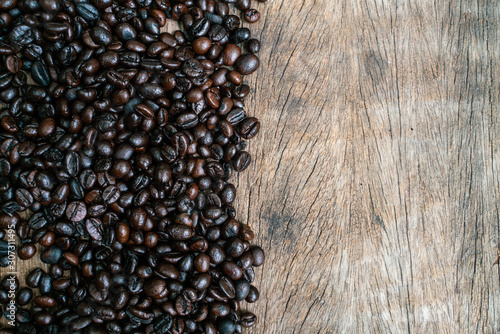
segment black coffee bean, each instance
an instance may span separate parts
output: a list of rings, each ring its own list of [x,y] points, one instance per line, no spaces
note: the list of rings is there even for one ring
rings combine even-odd
[[[186,60],[183,65],[183,72],[190,77],[196,78],[201,76],[204,72],[202,64],[197,60],[195,58],[191,58],[191,59]]]
[[[237,28],[232,34],[231,32],[230,38],[229,38],[231,42],[237,44],[242,43],[250,39],[251,35],[250,30],[247,28]]]
[[[16,301],[19,306],[24,306],[28,304],[31,300],[33,296],[33,292],[30,288],[26,287],[22,287],[18,292],[17,290]]]
[[[194,113],[186,113],[179,115],[177,118],[177,125],[182,128],[187,129],[195,127],[199,122],[199,120],[198,116]]]
[[[155,99],[161,97],[164,93],[164,88],[157,84],[153,84],[147,83],[149,84],[144,84],[141,88],[141,93],[144,98],[149,99]]]
[[[70,176],[74,177],[78,175],[80,167],[80,160],[79,155],[75,152],[68,152],[65,157],[64,160],[64,166],[66,171]]]
[[[91,4],[87,3],[78,3],[76,6],[76,12],[87,21],[94,21],[98,19],[100,15],[98,9]]]
[[[26,25],[19,25],[15,27],[14,27],[8,36],[9,38],[10,43],[14,46],[18,48],[20,48],[28,44],[33,42],[35,38],[34,33],[32,28]]]
[[[133,68],[139,66],[140,62],[140,58],[139,54],[135,52],[128,51],[121,54],[120,55],[120,64],[124,65],[125,67],[129,67]]]
[[[27,207],[31,206],[32,203],[33,205],[33,197],[30,192],[26,189],[21,189],[23,188],[16,190],[16,200],[19,205],[23,207]]]
[[[226,318],[221,318],[217,323],[217,329],[218,333],[223,334],[231,334],[235,333],[236,328],[236,324],[232,319]]]
[[[251,288],[250,284],[245,280],[241,279],[242,280],[238,280],[235,284],[235,295],[237,300],[241,301],[245,299],[249,295]]]
[[[42,262],[51,264],[56,263],[61,259],[62,255],[62,249],[57,246],[54,245],[44,250],[41,254],[41,258]]]
[[[112,36],[110,32],[107,30],[101,27],[95,27],[90,31],[90,35],[92,39],[95,43],[99,45],[106,46],[110,44],[112,40]]]
[[[193,37],[191,38],[196,38],[201,37],[207,34],[210,28],[210,23],[207,19],[203,18],[199,18],[201,19],[196,20],[191,26],[188,31],[188,34]]]
[[[44,86],[48,86],[50,83],[50,78],[49,73],[45,65],[38,61],[35,61],[32,66],[31,69],[31,74],[34,81],[40,85]]]

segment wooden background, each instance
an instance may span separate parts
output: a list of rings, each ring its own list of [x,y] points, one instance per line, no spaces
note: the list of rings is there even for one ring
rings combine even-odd
[[[256,160],[249,170],[238,177],[238,211],[257,232],[258,240],[267,252],[267,263],[258,273],[262,300],[250,307],[261,318],[252,333],[500,333],[499,267],[491,265],[496,261],[500,235],[499,214],[500,131],[499,94],[499,1],[383,0],[350,1],[324,0],[270,0],[258,6],[264,17],[258,25],[263,43],[260,71],[250,79],[254,92],[247,106],[262,120],[262,134],[249,145]]]
[[[246,332],[251,334],[330,333],[498,333],[500,329],[500,273],[496,261],[500,235],[499,214],[499,56],[499,29],[500,1],[365,0],[270,0],[255,5],[262,13],[262,20],[251,29],[259,32],[263,45],[260,70],[249,79],[254,93],[247,101],[248,111],[262,120],[261,134],[248,145],[255,159],[250,168],[236,178],[239,218],[253,227],[259,242],[267,252],[267,263],[256,272],[262,300],[247,307],[259,316],[258,326]],[[34,266],[33,261],[18,263],[21,274]]]

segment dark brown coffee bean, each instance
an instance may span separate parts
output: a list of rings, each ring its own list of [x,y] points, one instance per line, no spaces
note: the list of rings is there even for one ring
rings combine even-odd
[[[21,245],[18,249],[18,255],[20,259],[25,260],[32,258],[36,253],[36,247],[34,244],[30,243],[28,243]]]
[[[129,238],[130,230],[129,226],[125,223],[123,222],[121,222],[117,224],[116,232],[117,230],[117,238],[120,243],[125,243],[127,242]]]
[[[178,225],[171,225],[166,230],[169,235],[175,240],[186,240],[191,239],[194,235],[194,231],[190,228],[186,226]]]
[[[85,217],[87,214],[87,209],[86,204],[80,201],[74,201],[70,203],[69,203],[66,210],[66,214],[67,218],[71,221],[81,221],[86,218]]]
[[[152,108],[145,104],[137,104],[134,109],[134,110],[142,116],[148,118],[152,118],[156,115],[155,114]]]
[[[255,54],[259,52],[261,47],[260,42],[256,39],[251,39],[249,40],[248,40],[246,45],[247,47],[247,49],[250,53]]]
[[[228,261],[223,263],[222,264],[221,268],[223,273],[233,280],[237,280],[241,278],[243,274],[242,270],[233,262]]]
[[[55,130],[55,120],[52,118],[47,118],[43,120],[40,123],[38,130],[39,135],[42,137],[47,137],[51,135]]]
[[[126,88],[129,84],[129,80],[123,75],[113,70],[111,70],[106,73],[106,77],[109,83],[119,88]],[[114,97],[117,98],[119,97]]]
[[[136,40],[129,40],[131,41],[127,41],[125,45],[128,50],[139,53],[143,53],[145,52],[147,48],[146,45]]]
[[[250,250],[254,259],[253,265],[255,266],[259,266],[262,265],[265,259],[265,255],[262,249],[263,248],[261,248],[257,246],[253,246]]]
[[[5,64],[5,68],[11,73],[17,73],[21,70],[22,62],[18,57],[13,55],[10,55],[6,57],[4,62]]]
[[[94,6],[100,9],[104,9],[112,5],[113,1],[111,0],[93,0],[92,2]]]
[[[228,66],[232,66],[234,65],[241,55],[241,48],[235,44],[227,44],[223,51],[224,61],[224,65]]]
[[[65,252],[64,251],[63,256],[71,265],[76,266],[78,265],[79,261],[78,257],[74,254],[70,252]],[[59,283],[61,283],[60,281]]]
[[[241,325],[246,328],[254,326],[256,322],[256,318],[255,314],[249,312],[241,315],[240,320]]]
[[[56,306],[56,300],[53,298],[49,296],[37,296],[35,299],[35,303],[40,306],[43,307],[48,308]]]
[[[161,279],[155,279],[151,280],[148,280],[145,285],[144,288],[144,292],[149,296],[155,298],[162,296],[166,288],[166,284],[165,280]]]
[[[212,44],[211,40],[207,37],[200,37],[193,41],[193,51],[198,54],[206,54],[212,45]]]
[[[233,166],[234,170],[240,172],[246,169],[249,165],[251,161],[251,156],[247,153],[249,152],[242,151],[235,156],[233,160]]]
[[[37,268],[33,270],[27,275],[26,282],[27,285],[32,288],[37,288],[39,285],[40,280],[43,273],[42,269],[38,268]]]
[[[247,9],[244,13],[244,18],[247,22],[252,23],[253,23],[257,22],[260,18],[260,13],[255,9]]]
[[[221,277],[219,280],[219,288],[222,293],[227,297],[231,299],[235,298],[235,287],[232,281],[226,277]]]
[[[115,161],[112,167],[112,175],[118,178],[121,178],[127,176],[130,172],[131,170],[131,166],[129,162],[125,160],[119,160]]]
[[[55,318],[52,314],[44,312],[40,312],[35,314],[34,319],[37,325],[47,326],[53,323],[55,319]]]
[[[197,60],[195,58],[191,58],[191,59],[186,60],[183,65],[183,72],[190,77],[196,78],[201,76],[202,74],[203,76],[203,67],[201,63]]]
[[[259,299],[260,295],[259,291],[253,286],[251,286],[250,289],[250,291],[248,295],[245,300],[249,303],[253,303],[257,301]]]
[[[208,272],[208,271],[210,267],[210,258],[208,255],[201,253],[195,257],[194,262],[195,269],[199,272],[202,273]]]
[[[260,123],[257,119],[253,117],[249,117],[244,120],[240,123],[239,127],[239,131],[243,138],[246,139],[251,139],[255,137],[258,133],[260,129]]]
[[[118,187],[114,185],[109,185],[111,186],[106,187],[103,192],[102,195],[103,200],[108,204],[111,204],[117,201],[120,197],[121,193]]]
[[[222,247],[216,244],[212,244],[207,251],[207,254],[210,258],[210,262],[215,264],[219,264],[223,262],[224,261],[226,257],[224,251]]]
[[[99,241],[103,240],[104,229],[103,228],[101,220],[96,218],[90,218],[85,221],[85,226],[86,230],[89,234],[90,237],[95,240]]]
[[[196,290],[201,291],[205,290],[210,286],[212,281],[212,277],[207,273],[204,273],[193,276],[192,285]]]
[[[259,60],[256,55],[250,54],[252,55],[245,55],[240,57],[235,64],[235,67],[237,71],[243,75],[247,75],[252,73],[256,71],[260,64]]]
[[[163,96],[164,95],[164,91],[163,87],[157,84],[153,84],[150,83],[142,85],[141,90],[141,94],[147,99],[155,99]]]

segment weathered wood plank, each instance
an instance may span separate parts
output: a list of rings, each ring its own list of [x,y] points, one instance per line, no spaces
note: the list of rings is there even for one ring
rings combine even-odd
[[[261,69],[251,81],[255,92],[248,108],[263,121],[263,133],[249,145],[256,159],[251,169],[238,179],[240,217],[247,215],[268,254],[268,260],[258,277],[263,301],[252,307],[260,317],[260,323],[252,333],[430,333],[494,333],[500,329],[498,266],[493,267],[499,242],[499,184],[498,35],[499,3],[492,1],[332,1],[324,0],[292,2],[277,0],[258,7],[265,12],[260,27],[264,44]]]

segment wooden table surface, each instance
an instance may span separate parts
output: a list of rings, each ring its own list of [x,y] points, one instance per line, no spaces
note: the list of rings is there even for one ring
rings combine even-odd
[[[499,120],[499,29],[500,1],[492,1],[302,0],[271,0],[255,5],[262,13],[261,21],[253,26],[262,40],[261,67],[249,80],[253,91],[247,102],[248,112],[261,118],[261,134],[248,145],[255,162],[234,180],[238,189],[237,209],[240,219],[254,227],[257,241],[267,251],[267,262],[256,273],[262,300],[247,307],[260,317],[257,326],[245,333],[261,334],[320,333],[498,333],[500,326],[499,266],[495,265],[500,237],[499,212]],[[36,261],[18,263],[20,273],[26,272]]]
[[[258,273],[262,299],[250,308],[260,316],[259,325],[249,333],[269,334],[314,333],[498,333],[500,329],[499,267],[495,265],[500,236],[499,213],[500,129],[499,92],[499,1],[366,0],[362,1],[312,0],[271,0],[258,6],[263,18],[258,25],[262,37],[261,68],[251,81],[254,92],[248,103],[250,111],[262,120],[261,135],[249,145],[255,161],[249,170],[238,177],[238,212],[257,232],[258,240],[267,252],[267,262]]]

